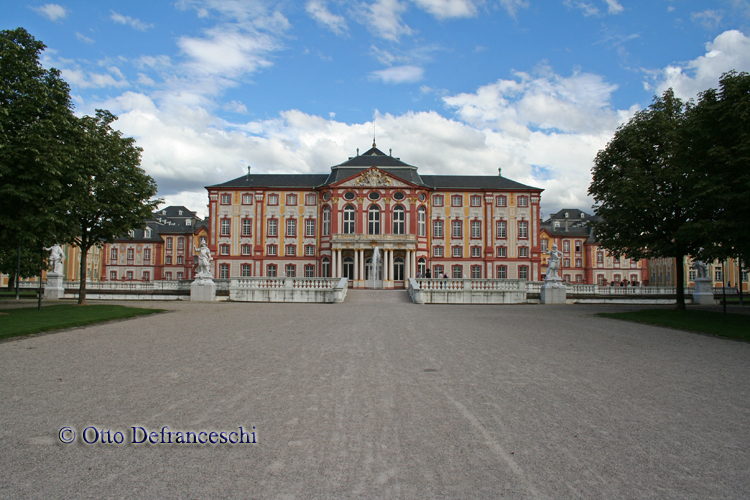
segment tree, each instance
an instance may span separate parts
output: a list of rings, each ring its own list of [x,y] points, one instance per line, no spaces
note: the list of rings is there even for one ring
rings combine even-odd
[[[708,89],[700,94],[697,104],[689,106],[686,127],[686,150],[689,162],[696,172],[696,181],[693,187],[695,197],[701,208],[701,214],[690,226],[690,230],[700,247],[699,256],[704,259],[721,259],[739,256],[746,262],[750,261],[750,231],[747,226],[750,219],[750,73],[729,72],[721,76],[719,89]]]
[[[8,289],[11,290],[15,288],[15,282],[18,266],[19,248],[7,248],[4,246],[0,248],[0,272],[8,275]],[[20,273],[20,278],[28,278],[38,276],[39,272],[40,256],[40,249],[21,248]]]
[[[676,263],[677,308],[685,310],[683,258],[695,249],[693,240],[689,236],[688,225],[694,218],[695,207],[691,186],[695,181],[690,168],[686,167],[683,151],[682,127],[686,119],[685,107],[669,88],[661,98],[657,97],[648,109],[639,112],[626,124],[619,128],[607,146],[597,154],[592,172],[593,179],[588,191],[595,199],[594,211],[601,219],[593,224],[595,234],[602,246],[617,256],[622,255],[632,259],[641,259],[651,257],[673,257]]]
[[[106,110],[98,110],[95,117],[85,116],[79,120],[79,144],[77,158],[79,177],[71,197],[74,201],[69,216],[76,222],[78,229],[76,236],[70,241],[81,249],[79,304],[85,303],[86,263],[88,252],[92,246],[114,241],[115,237],[124,234],[129,230],[141,227],[161,200],[150,200],[157,192],[156,182],[140,168],[141,148],[137,147],[133,138],[123,137],[121,132],[111,128],[110,124],[118,118]]]
[[[40,65],[39,54],[46,47],[22,28],[0,31],[0,250],[9,252],[17,251],[19,245],[38,253],[42,246],[67,237],[71,229],[70,222],[66,217],[70,200],[65,197],[65,188],[71,184],[74,151],[72,141],[75,121],[68,86],[60,77],[60,72],[54,69],[46,70]]]

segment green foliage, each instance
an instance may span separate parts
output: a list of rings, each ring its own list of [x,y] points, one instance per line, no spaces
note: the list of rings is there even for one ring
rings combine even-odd
[[[0,318],[0,339],[41,332],[87,325],[107,321],[123,319],[162,312],[163,309],[136,308],[114,305],[95,305],[82,307],[69,304],[46,306],[39,311],[35,308],[4,309]]]
[[[68,87],[56,69],[44,70],[40,64],[39,54],[46,47],[22,28],[0,31],[0,247],[8,250],[22,246],[35,249],[65,237],[70,229],[70,221],[65,216],[70,205],[64,194],[73,169],[75,152],[72,138],[75,122]]]
[[[725,316],[719,312],[700,310],[679,311],[671,309],[648,309],[644,310],[619,313],[598,313],[597,316],[612,318],[703,333],[737,339],[750,341],[750,315],[744,314],[729,314]]]
[[[682,147],[682,127],[686,119],[685,107],[670,89],[661,98],[657,97],[649,108],[636,114],[628,123],[620,127],[606,148],[597,154],[592,172],[593,179],[588,192],[595,199],[594,212],[602,218],[593,224],[596,237],[602,246],[614,254],[636,259],[651,257],[673,257],[679,262],[694,248],[686,226],[695,217],[695,207],[691,196],[694,179],[686,165]],[[682,266],[677,265],[677,296],[679,309],[685,307],[683,291],[684,281]]]
[[[25,247],[21,249],[20,274],[21,278],[28,278],[38,276],[41,262],[41,250],[33,250]],[[14,288],[18,259],[18,247],[14,248],[10,247],[0,247],[0,272],[8,275],[9,279],[8,288]],[[50,252],[45,252],[44,256],[47,257]]]
[[[79,230],[71,242],[81,248],[81,288],[79,292],[79,304],[85,301],[86,258],[88,251],[93,245],[112,241],[129,230],[143,226],[161,200],[151,200],[158,190],[155,181],[140,168],[141,148],[137,147],[133,138],[123,137],[121,132],[113,129],[110,124],[117,118],[106,110],[98,110],[95,117],[85,116],[79,120],[80,133],[77,158],[78,178],[70,197],[74,202],[69,212],[70,216],[77,224]]]
[[[747,226],[750,219],[750,73],[729,72],[721,76],[719,89],[708,89],[700,95],[696,105],[690,106],[686,128],[686,149],[690,164],[697,174],[694,189],[696,201],[700,203],[701,214],[689,227],[696,240],[696,245],[701,246],[700,256],[708,260],[739,256],[746,262],[750,262],[750,231]]]

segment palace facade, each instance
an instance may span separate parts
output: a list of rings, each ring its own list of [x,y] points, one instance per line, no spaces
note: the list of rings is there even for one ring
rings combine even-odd
[[[417,168],[381,151],[374,144],[371,149],[331,168],[330,174],[252,174],[248,167],[248,174],[221,184],[208,186],[209,208],[207,243],[214,256],[214,276],[220,279],[248,276],[347,277],[354,288],[377,287],[404,288],[406,279],[418,275],[483,278],[512,278],[539,280],[541,276],[540,219],[540,188],[524,185],[501,176],[420,175]]]

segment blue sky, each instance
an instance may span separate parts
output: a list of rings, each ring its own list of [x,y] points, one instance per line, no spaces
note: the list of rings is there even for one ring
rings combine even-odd
[[[60,69],[70,85],[78,114],[92,114],[96,108],[107,108],[121,118],[114,124],[144,148],[142,165],[158,182],[161,196],[170,204],[182,204],[205,214],[206,186],[236,178],[251,164],[254,172],[319,173],[370,147],[374,129],[379,147],[420,168],[421,173],[496,175],[498,167],[506,177],[545,189],[541,200],[545,216],[565,207],[589,209],[592,202],[586,195],[593,158],[621,124],[670,86],[685,100],[716,84],[726,70],[750,71],[750,0],[691,0],[449,0],[283,1],[179,0],[175,2],[64,1],[57,3],[20,0],[3,6],[2,30],[22,26],[48,46],[42,63]]]

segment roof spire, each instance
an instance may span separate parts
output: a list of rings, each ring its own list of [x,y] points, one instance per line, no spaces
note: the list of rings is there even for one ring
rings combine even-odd
[[[375,148],[376,148],[376,142],[375,125],[375,121],[373,118],[373,142],[372,147]]]

